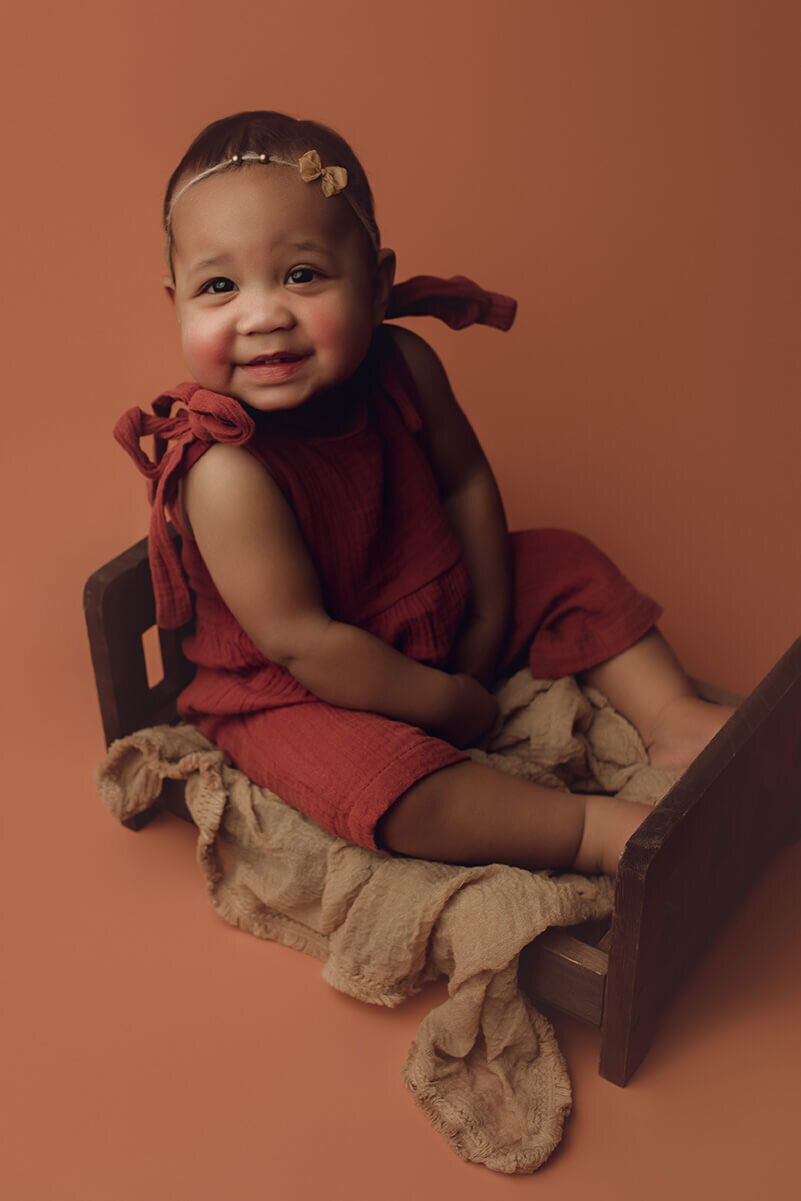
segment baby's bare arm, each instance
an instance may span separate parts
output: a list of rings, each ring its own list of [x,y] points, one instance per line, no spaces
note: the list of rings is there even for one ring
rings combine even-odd
[[[477,681],[466,675],[452,675],[421,664],[397,651],[384,641],[357,627],[339,622],[313,619],[295,624],[285,630],[286,641],[274,644],[272,658],[284,664],[301,683],[322,700],[342,707],[366,710],[419,726],[459,747],[473,745],[491,728],[498,714],[498,703]]]
[[[512,576],[506,518],[500,493],[491,468],[468,419],[455,397],[446,372],[435,351],[419,336],[403,327],[389,327],[414,379],[417,391],[417,405],[422,423],[420,441],[436,479],[444,511],[463,548],[470,577],[470,595],[466,618],[452,652],[451,669],[467,672],[486,683],[491,680],[508,630],[512,609]]]
[[[332,619],[324,608],[320,582],[292,509],[267,470],[244,448],[221,444],[211,447],[186,475],[182,491],[183,503],[200,552],[223,600],[259,650],[269,659],[283,665],[310,691],[331,705],[370,711],[417,725],[461,746],[476,740],[492,725],[497,711],[496,702],[476,682],[422,665],[364,630]]]

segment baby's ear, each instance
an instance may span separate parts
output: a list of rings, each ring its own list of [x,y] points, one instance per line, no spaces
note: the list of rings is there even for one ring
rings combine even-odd
[[[378,257],[375,272],[374,305],[373,314],[374,326],[378,326],[383,322],[389,302],[394,280],[396,268],[396,256],[394,250],[383,248],[378,251]]]
[[[175,304],[175,286],[170,276],[164,276],[162,282],[168,296],[173,305]]]

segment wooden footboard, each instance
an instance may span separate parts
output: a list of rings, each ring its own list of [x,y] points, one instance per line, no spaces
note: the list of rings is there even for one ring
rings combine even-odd
[[[738,902],[780,847],[801,835],[801,641],[799,637],[633,835],[625,849],[618,868],[608,961],[600,1063],[601,1076],[624,1086],[645,1055],[663,1006],[702,955]]]

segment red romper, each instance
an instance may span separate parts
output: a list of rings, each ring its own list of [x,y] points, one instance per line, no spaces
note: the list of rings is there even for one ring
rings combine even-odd
[[[349,710],[322,702],[281,666],[265,658],[225,605],[181,516],[177,500],[177,481],[215,440],[244,445],[272,475],[293,509],[319,575],[327,612],[335,619],[364,628],[414,659],[444,669],[467,605],[470,580],[461,547],[448,524],[429,463],[416,437],[421,426],[414,383],[387,327],[377,327],[364,362],[342,391],[355,416],[346,434],[314,437],[259,427],[260,414],[233,399],[185,382],[152,403],[155,416],[130,408],[116,424],[114,434],[148,478],[152,515],[148,544],[158,626],[176,628],[195,618],[194,631],[182,640],[184,654],[198,666],[193,680],[178,697],[178,713],[229,754],[237,767],[335,835],[376,851],[375,825],[397,798],[428,773],[468,758],[464,752],[414,726],[365,711]],[[603,552],[579,534],[559,529],[532,529],[509,534],[514,583],[513,618],[497,671],[500,678],[528,662],[535,678],[557,678],[587,669],[631,646],[660,618],[663,607],[634,588]],[[387,317],[433,314],[457,329],[476,322],[507,330],[515,317],[515,300],[483,289],[463,277],[417,276],[394,287]],[[163,518],[165,505],[183,538],[180,565]],[[138,439],[155,434],[155,462],[142,452]],[[169,416],[176,399],[188,406]]]

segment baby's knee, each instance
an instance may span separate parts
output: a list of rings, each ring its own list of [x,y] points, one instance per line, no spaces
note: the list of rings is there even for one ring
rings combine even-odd
[[[396,854],[424,858],[430,858],[434,846],[439,843],[443,822],[443,808],[454,787],[453,773],[470,764],[458,763],[438,769],[420,779],[397,798],[376,824],[375,839],[377,845]]]
[[[552,531],[558,538],[557,559],[569,567],[569,571],[579,583],[588,583],[596,594],[608,589],[619,596],[621,587],[625,585],[625,578],[613,560],[594,542],[588,537],[574,530],[559,530]]]
[[[580,568],[586,565],[594,576],[605,571],[618,572],[613,562],[603,550],[587,536],[575,530],[558,527],[547,527],[518,531],[509,535],[518,556],[531,557],[540,563],[544,555],[551,568],[567,565]]]
[[[560,528],[552,531],[553,536],[558,540],[560,549],[565,556],[574,558],[578,560],[594,560],[611,564],[609,557],[593,540],[578,531]]]

